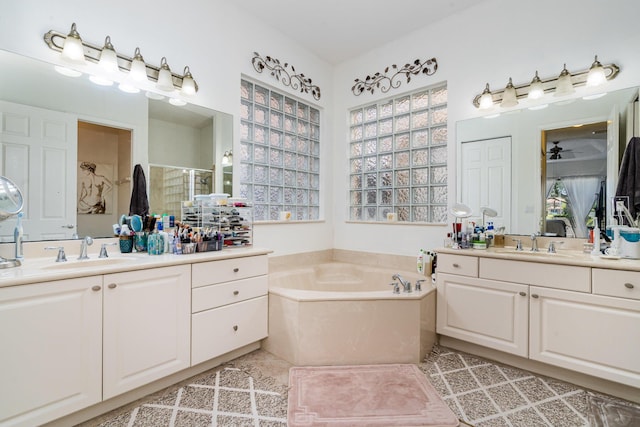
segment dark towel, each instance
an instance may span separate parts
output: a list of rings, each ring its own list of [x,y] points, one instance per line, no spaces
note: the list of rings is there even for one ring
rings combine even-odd
[[[634,220],[640,211],[640,137],[632,137],[625,150],[622,161],[620,166],[618,182],[615,196],[629,196],[629,204],[628,208]]]
[[[130,204],[129,214],[130,216],[136,214],[144,218],[149,214],[149,204],[147,194],[146,180],[144,172],[140,164],[134,166],[133,179],[133,186]]]

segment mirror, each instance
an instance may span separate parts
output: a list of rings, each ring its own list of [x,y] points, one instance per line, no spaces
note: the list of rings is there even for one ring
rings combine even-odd
[[[3,176],[0,176],[0,221],[6,220],[8,218],[19,213],[23,207],[23,197],[19,188],[9,179]]]
[[[209,171],[212,192],[223,192],[222,153],[232,150],[233,119],[231,115],[190,104],[178,108],[163,100],[150,100],[142,94],[126,94],[115,87],[95,86],[85,75],[74,79],[55,72],[52,64],[0,50],[0,142],[3,146],[0,174],[10,177],[23,191],[25,200],[23,224],[25,241],[68,239],[78,236],[111,237],[113,224],[117,223],[120,215],[128,213],[133,165],[142,164],[147,178],[148,194],[154,189],[165,191],[162,183],[154,182],[149,164],[185,169]],[[102,187],[109,190],[100,200],[104,208],[92,210],[86,206],[79,210],[82,185],[88,185],[89,178],[110,184]],[[13,241],[12,226],[0,224],[0,241]],[[84,175],[88,169],[79,167],[82,163],[93,164],[93,176]],[[86,135],[91,135],[93,143],[82,143]],[[157,213],[164,212],[166,206],[157,206]],[[45,135],[36,141],[29,137]]]
[[[573,99],[549,104],[547,108],[535,110],[524,109],[508,111],[494,118],[483,117],[460,121],[456,125],[456,142],[460,153],[458,191],[462,203],[468,204],[474,212],[473,217],[481,220],[481,205],[497,210],[499,216],[493,221],[496,227],[505,226],[508,234],[530,234],[534,232],[546,232],[546,172],[560,176],[576,175],[572,170],[585,170],[597,152],[604,157],[605,164],[599,163],[601,180],[605,181],[603,193],[604,200],[609,200],[615,191],[619,162],[627,140],[626,122],[630,103],[639,95],[636,87],[611,92],[597,99]],[[553,141],[560,140],[562,129],[575,129],[579,126],[593,125],[599,123],[597,139],[593,134],[588,138],[579,135],[573,139],[581,139],[583,146],[567,148],[565,161],[554,164],[548,162],[548,156],[552,155]],[[476,160],[487,171],[484,178],[473,164]],[[595,204],[596,190],[586,197]],[[607,146],[595,145],[594,139],[605,141]],[[568,162],[570,153],[576,158]],[[482,147],[477,150],[468,149],[475,146]],[[606,128],[604,134],[601,127],[603,122]],[[577,141],[570,144],[581,144]]]

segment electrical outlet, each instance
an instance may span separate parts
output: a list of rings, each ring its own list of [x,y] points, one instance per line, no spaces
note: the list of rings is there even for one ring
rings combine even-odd
[[[613,201],[613,208],[614,212],[620,212],[623,210],[619,208],[619,204],[622,203],[624,207],[629,208],[629,196],[614,196]]]

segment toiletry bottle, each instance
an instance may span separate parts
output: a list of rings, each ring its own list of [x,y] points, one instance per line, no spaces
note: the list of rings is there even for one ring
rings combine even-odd
[[[417,272],[419,273],[423,273],[424,269],[424,250],[422,249],[420,249],[417,256]]]
[[[21,221],[23,216],[23,212],[17,213],[17,222],[14,230],[15,252],[15,260],[23,260],[23,229]]]
[[[169,238],[168,234],[164,229],[164,221],[161,221],[157,223],[158,233],[160,235],[161,239],[162,252],[160,253],[169,253]]]
[[[486,237],[486,241],[487,247],[488,247],[492,246],[495,233],[493,222],[488,222],[487,229],[485,233]]]
[[[601,255],[600,248],[600,230],[598,224],[598,219],[596,216],[595,220],[595,224],[593,230],[592,229],[593,235],[593,248],[591,252],[591,255],[597,256]]]

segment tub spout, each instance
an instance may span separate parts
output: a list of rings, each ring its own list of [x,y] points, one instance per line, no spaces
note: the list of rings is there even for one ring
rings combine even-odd
[[[410,282],[403,279],[400,275],[396,273],[392,277],[393,280],[398,280],[403,287],[403,291],[406,292],[411,292],[411,284]]]

